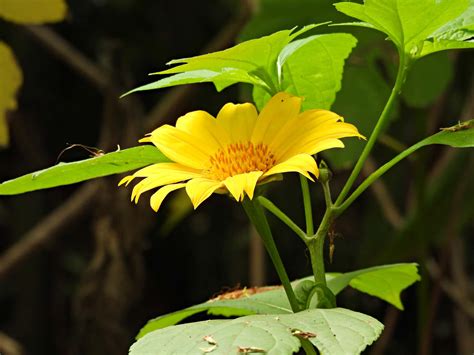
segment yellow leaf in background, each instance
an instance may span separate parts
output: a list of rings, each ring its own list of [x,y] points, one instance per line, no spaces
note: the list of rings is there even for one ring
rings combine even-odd
[[[22,82],[22,73],[10,48],[2,42],[0,42],[0,148],[7,146],[9,141],[8,128],[6,118],[6,111],[16,109],[17,105],[15,96]]]
[[[65,18],[67,10],[67,6],[64,0],[0,0],[0,17],[2,17],[9,21],[15,22],[21,24],[38,24],[61,21]]]

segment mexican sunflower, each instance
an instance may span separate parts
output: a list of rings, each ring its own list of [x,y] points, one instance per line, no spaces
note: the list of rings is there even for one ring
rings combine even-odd
[[[353,136],[362,137],[355,126],[343,122],[342,117],[330,111],[317,109],[309,110],[300,113],[302,98],[281,92],[272,97],[259,114],[254,105],[248,103],[240,104],[226,103],[215,118],[203,110],[188,113],[177,120],[176,126],[162,125],[139,142],[152,142],[171,162],[159,163],[146,167],[123,179],[118,185],[130,183],[134,178],[145,178],[134,186],[131,198],[137,203],[141,194],[152,189],[159,188],[150,198],[150,203],[153,210],[157,211],[165,197],[173,191],[184,187],[195,209],[214,192],[221,193],[229,192],[237,201],[243,201],[245,194],[252,200],[257,184],[266,182],[285,172],[297,172],[314,181],[311,175],[318,177],[319,173],[317,165],[312,155],[327,149],[344,146],[340,138]]]

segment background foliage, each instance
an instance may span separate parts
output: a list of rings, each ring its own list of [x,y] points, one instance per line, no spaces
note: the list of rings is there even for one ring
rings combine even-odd
[[[186,199],[179,195],[158,215],[152,213],[145,202],[135,209],[128,202],[128,192],[116,189],[116,176],[78,186],[61,188],[0,199],[0,227],[4,252],[0,259],[2,330],[30,353],[84,353],[89,354],[124,353],[145,320],[203,301],[228,287],[276,283],[276,276],[265,265],[265,258],[239,207],[224,197],[215,197],[193,214]],[[226,101],[250,100],[251,94],[246,87],[231,86],[218,95],[210,84],[136,94],[117,101],[119,94],[150,80],[142,74],[163,69],[166,61],[230,47],[237,36],[241,41],[295,26],[328,21],[342,22],[354,20],[337,12],[329,1],[300,0],[297,7],[281,0],[262,0],[255,9],[253,2],[217,1],[204,5],[191,3],[185,12],[177,2],[125,1],[69,1],[69,20],[53,27],[21,27],[0,21],[0,33],[13,49],[23,70],[24,82],[18,98],[18,110],[7,115],[12,138],[10,147],[0,152],[0,181],[54,164],[67,143],[78,143],[109,151],[136,145],[136,140],[161,123],[174,121],[179,115],[193,109],[204,109],[214,113]],[[441,354],[472,349],[472,280],[468,279],[473,267],[467,253],[472,247],[474,203],[467,197],[473,195],[473,158],[470,152],[434,147],[422,150],[386,176],[368,192],[334,228],[336,249],[329,271],[351,270],[392,261],[418,261],[423,274],[422,282],[404,295],[405,313],[401,314],[383,302],[344,291],[340,305],[376,316],[388,327],[381,341],[370,351],[387,354],[418,350],[420,354]],[[396,111],[364,173],[393,157],[399,149],[462,119],[473,118],[473,52],[443,52],[420,60],[407,81]],[[352,32],[359,42],[347,61],[341,89],[332,108],[357,125],[364,134],[370,131],[387,97],[395,75],[396,57],[393,46],[385,40],[384,35],[364,28],[323,27],[312,32]],[[295,258],[304,249],[282,228],[275,233],[293,279],[310,273],[309,259]],[[324,156],[335,173],[335,185],[344,183],[346,168],[351,166],[363,146],[354,139],[344,151],[335,151]],[[287,191],[269,190],[274,200],[299,221],[303,212],[292,209],[300,200],[296,178],[289,176],[284,181]],[[62,162],[88,158],[89,152],[77,146],[61,155]],[[318,186],[313,187],[318,212],[323,212],[323,198]]]

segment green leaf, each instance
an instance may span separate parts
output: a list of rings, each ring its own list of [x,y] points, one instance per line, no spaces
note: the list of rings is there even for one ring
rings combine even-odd
[[[0,183],[0,195],[12,195],[59,186],[66,185],[109,175],[122,173],[155,163],[169,161],[156,147],[150,146],[142,146],[105,154],[101,156],[75,162],[67,163],[60,163],[52,167],[22,176],[18,178]]]
[[[437,144],[444,145],[448,145],[452,147],[459,148],[463,148],[474,147],[474,120],[469,121],[461,122],[453,126],[441,129],[443,130],[421,141],[413,146],[419,148],[428,145]]]
[[[197,305],[152,319],[142,328],[137,336],[139,338],[152,331],[175,324],[188,317],[194,314],[202,312],[206,312],[211,315],[228,316],[236,316],[254,314],[287,314],[292,313],[291,307],[282,287],[277,286],[275,287],[267,287],[256,289],[243,289],[238,295],[234,293],[229,298],[219,297]]]
[[[122,95],[122,97],[134,92],[151,90],[186,84],[210,82],[214,83],[217,90],[220,91],[229,86],[237,82],[247,83],[267,88],[266,83],[256,76],[250,74],[242,69],[228,68],[224,68],[221,72],[209,70],[199,70],[189,71],[173,75],[159,80],[152,83],[141,86],[130,91]]]
[[[316,346],[322,355],[360,354],[364,349],[378,338],[384,326],[377,320],[367,315],[342,308],[332,309],[314,309],[292,314],[284,314],[277,317],[273,315],[255,315],[243,317],[232,320],[215,320],[199,322],[169,327],[149,333],[132,345],[129,355],[159,354],[177,354],[181,353],[200,354],[207,352],[217,354],[229,354],[246,352],[271,354],[290,354],[297,351],[301,347],[299,335],[303,338],[307,338],[312,344]]]
[[[358,42],[351,34],[338,33],[334,34],[317,35],[294,41],[283,48],[278,57],[276,69],[277,75],[280,80],[280,88],[285,91],[305,98],[303,105],[303,110],[316,108],[323,109],[329,109],[334,101],[336,94],[340,89],[345,60]],[[254,87],[254,99],[258,107],[262,108],[271,96],[260,88]]]
[[[402,93],[402,97],[406,103],[413,107],[420,108],[426,107],[434,102],[445,90],[453,77],[453,64],[447,53],[438,53],[438,54],[424,58],[414,63],[407,76]]]
[[[140,331],[137,338],[141,338],[149,332],[175,324],[192,315],[203,312],[213,315],[226,316],[238,316],[252,314],[292,314],[291,308],[283,288],[279,286],[271,287],[244,289],[240,291],[235,291],[228,295],[224,295],[200,304],[150,320]],[[349,285],[361,291],[383,299],[399,307],[399,300],[394,293],[399,293],[405,288],[420,279],[415,264],[394,264],[369,268],[342,274],[326,274],[327,286],[332,293],[336,295]],[[387,281],[391,292],[388,297],[383,289],[376,293],[371,289],[366,291],[364,275],[369,275],[373,278],[383,278],[387,276],[398,276],[392,281],[389,277]],[[313,288],[312,277],[308,277],[303,279],[294,281],[292,284],[301,303],[306,301]],[[359,279],[355,286],[351,283]],[[405,283],[398,281],[404,279]],[[408,285],[408,279],[411,281]]]
[[[303,109],[310,109],[315,108],[326,109],[330,108],[335,99],[336,92],[340,90],[341,85],[344,62],[358,41],[350,34],[339,33],[311,36],[311,40],[305,39],[295,41],[289,46],[298,46],[300,41],[305,43],[289,55],[283,63],[282,78],[282,88],[286,91],[306,98],[303,103]]]
[[[417,264],[414,263],[410,264],[401,264],[385,265],[342,274],[331,280],[331,288],[336,294],[343,290],[348,285],[360,291],[381,299],[389,303],[402,310],[403,308],[400,297],[400,293],[415,282],[421,280],[417,268]]]
[[[274,88],[276,76],[276,62],[279,52],[293,39],[307,31],[319,25],[309,25],[297,31],[285,30],[279,31],[267,36],[243,42],[225,50],[188,58],[173,60],[166,64],[180,64],[174,67],[154,74],[177,74],[172,76],[130,91],[126,95],[132,92],[147,90],[192,83],[213,82],[219,91],[238,82],[248,83],[266,88]]]
[[[364,4],[344,2],[335,5],[337,9],[347,15],[363,21],[364,25],[368,24],[372,27],[388,35],[390,38],[400,50],[413,57],[418,57],[429,53],[422,53],[423,42],[430,39],[441,39],[438,31],[447,25],[452,30],[454,29],[447,24],[450,23],[454,26],[458,18],[468,9],[468,0],[365,0]]]

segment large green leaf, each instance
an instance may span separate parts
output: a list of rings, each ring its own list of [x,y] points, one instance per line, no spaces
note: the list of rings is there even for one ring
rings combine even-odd
[[[450,49],[442,47],[440,40],[459,41],[459,38],[466,39],[458,34],[465,26],[467,16],[469,0],[365,0],[364,4],[345,2],[336,4],[336,8],[347,15],[358,19],[364,22],[358,24],[376,29],[387,34],[400,50],[413,57],[419,57],[430,53],[434,50],[423,50],[426,41],[428,48],[432,42],[437,42],[437,50]]]
[[[88,159],[69,163],[61,163],[49,168],[24,175],[18,178],[0,183],[0,195],[12,195],[59,186],[66,185],[109,175],[122,173],[155,163],[169,161],[156,147],[150,146],[142,146],[105,154]]]
[[[360,291],[384,300],[398,308],[403,310],[403,305],[400,298],[400,293],[415,282],[420,280],[420,276],[418,275],[417,264],[406,264],[384,265],[373,268],[365,269],[343,274],[333,279],[331,283],[331,288],[335,294],[341,291],[348,285]]]
[[[285,46],[280,53],[276,65],[276,70],[280,88],[285,91],[306,98],[303,102],[303,109],[329,109],[334,101],[337,91],[341,89],[341,84],[344,62],[357,42],[356,38],[349,34],[339,33],[335,34],[316,35],[294,41]],[[258,107],[262,108],[271,96],[259,87],[254,87],[254,99]]]
[[[209,352],[215,354],[251,353],[280,354],[291,354],[297,351],[301,346],[299,336],[307,339],[316,346],[322,355],[330,355],[359,354],[379,337],[384,326],[377,320],[367,315],[342,308],[332,309],[313,309],[293,314],[271,315],[253,315],[230,320],[214,320],[185,324],[154,331],[139,339],[130,349],[130,355],[161,354],[200,354]]]
[[[238,316],[252,314],[291,314],[292,311],[284,290],[280,287],[273,287],[269,288],[245,289],[227,294],[197,305],[150,320],[140,331],[137,338],[141,338],[149,332],[175,324],[192,315],[203,312],[213,315],[226,316]],[[326,274],[328,288],[336,295],[349,285],[361,291],[382,299],[401,309],[403,308],[400,301],[399,294],[408,286],[419,280],[416,264],[395,264],[374,267],[341,274]],[[300,282],[312,279],[312,276],[292,282],[295,288]],[[382,285],[377,281],[376,286],[371,285],[371,281],[384,279],[386,283]]]

